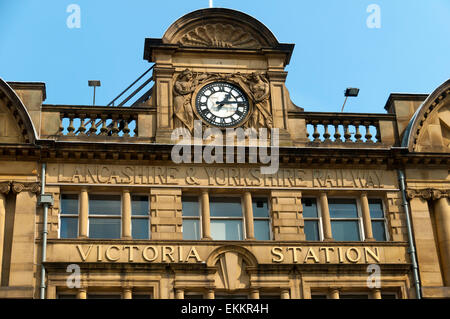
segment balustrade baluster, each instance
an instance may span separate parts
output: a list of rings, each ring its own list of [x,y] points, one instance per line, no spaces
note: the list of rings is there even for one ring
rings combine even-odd
[[[346,143],[351,142],[350,137],[351,139],[351,135],[349,131],[349,127],[348,127],[350,123],[350,121],[345,120],[344,122],[343,120],[344,132],[344,138]]]
[[[119,129],[118,126],[118,117],[117,115],[113,115],[112,118],[112,123],[111,136],[118,136]]]
[[[108,134],[108,128],[106,124],[107,118],[109,116],[102,114],[101,117],[102,122],[102,126],[100,130],[100,134],[98,135],[103,136],[107,136]]]
[[[366,131],[366,133],[364,137],[366,138],[366,143],[373,143],[372,138],[372,134],[370,132],[370,126],[371,122],[370,121],[366,121],[362,124],[364,124]]]
[[[122,130],[124,134],[123,135],[124,137],[128,137],[130,136],[129,131],[130,133],[130,129],[128,127],[129,121],[133,120],[128,117],[130,116],[124,116],[124,121],[123,119],[124,127]]]
[[[73,123],[75,115],[76,114],[70,113],[68,114],[69,120],[69,125],[67,129],[68,133],[67,134],[68,136],[72,136],[76,135],[74,133],[75,127],[74,129]]]
[[[78,136],[86,136],[86,132],[85,134],[86,129],[85,126],[85,122],[86,114],[81,114],[79,115],[80,121],[80,126],[78,130],[79,132]]]
[[[97,114],[90,114],[90,119],[91,125],[88,131],[88,135],[91,136],[96,136],[97,134],[97,128],[96,124]]]
[[[339,131],[339,127],[340,121],[336,120],[335,120],[331,123],[333,123],[335,130],[334,136],[335,140],[335,142],[340,143],[338,142],[342,142],[341,137],[341,135]]]
[[[312,122],[313,127],[314,125],[314,129],[313,138],[314,138],[313,142],[320,142],[319,136],[320,138],[320,133],[318,132],[318,128],[317,126],[319,122],[320,121],[314,120]]]
[[[330,135],[328,130],[328,126],[330,122],[331,121],[325,120],[323,121],[324,131],[324,135],[323,133],[324,141],[322,142],[326,143],[330,143],[331,141],[330,137],[332,136]]]
[[[354,127],[355,125],[356,131],[354,136],[356,140],[354,141],[357,143],[362,143],[361,136],[362,138],[362,136],[360,132],[359,127],[361,123],[360,121],[354,121],[353,123]]]

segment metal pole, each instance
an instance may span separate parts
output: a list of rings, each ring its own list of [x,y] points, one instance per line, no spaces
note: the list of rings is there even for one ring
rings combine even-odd
[[[416,254],[413,236],[412,233],[411,221],[409,207],[406,196],[405,191],[406,187],[405,186],[405,179],[403,171],[398,170],[398,174],[399,178],[400,188],[402,196],[402,205],[404,209],[406,217],[406,222],[408,237],[409,245],[409,249],[408,251],[410,255],[412,264],[413,276],[416,294],[418,299],[421,299],[421,294],[420,281],[418,271],[418,266],[416,258]]]
[[[348,97],[347,95],[344,101],[344,103],[341,109],[341,112],[343,112],[344,107],[346,103]]]
[[[41,274],[40,297],[40,299],[45,299],[46,286],[45,283],[46,269],[45,271],[44,263],[46,260],[47,236],[48,232],[47,230],[48,208],[48,203],[44,203],[44,208],[42,240],[42,251]],[[46,163],[42,163],[41,182],[41,195],[44,195],[45,191],[45,181],[46,167]]]
[[[94,86],[94,90],[93,101],[93,106],[95,106],[95,100],[96,86]]]

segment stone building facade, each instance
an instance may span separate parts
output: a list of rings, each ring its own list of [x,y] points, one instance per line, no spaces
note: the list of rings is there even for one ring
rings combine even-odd
[[[450,79],[429,95],[391,94],[385,106],[386,114],[308,112],[291,101],[285,82],[294,45],[282,43],[260,22],[243,13],[226,9],[204,9],[187,14],[172,24],[161,39],[145,39],[144,59],[154,64],[151,86],[131,107],[113,106],[47,105],[45,83],[0,82],[0,298],[281,298],[285,299],[334,298],[450,298]],[[258,141],[278,142],[278,171],[264,175],[261,170],[269,164],[251,161],[253,145],[249,136],[240,141],[233,137],[224,152],[196,143],[195,134],[208,132],[208,128],[217,128],[206,142],[216,146],[224,144],[226,128],[257,129]],[[182,145],[172,135],[178,127],[193,144],[181,164],[173,161],[174,144]],[[212,164],[197,158],[196,151],[214,156]],[[267,137],[258,129],[269,129]]]

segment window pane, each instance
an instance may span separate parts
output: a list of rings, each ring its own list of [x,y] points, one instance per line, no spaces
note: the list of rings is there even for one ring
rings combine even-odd
[[[270,236],[269,221],[267,220],[255,220],[254,223],[254,231],[256,240],[270,240]]]
[[[120,238],[120,231],[121,226],[120,219],[116,218],[89,218],[89,238],[115,239]]]
[[[211,220],[211,232],[213,240],[242,240],[242,222],[239,220]]]
[[[61,197],[61,214],[73,214],[78,215],[78,195],[76,194],[62,194]]]
[[[308,217],[313,218],[319,217],[318,216],[317,207],[316,203],[316,199],[312,198],[306,198],[302,200],[303,210],[303,217],[308,218]]]
[[[337,241],[359,241],[360,239],[358,223],[357,221],[331,221],[332,232],[333,238]]]
[[[77,238],[78,236],[78,218],[76,217],[61,217],[61,223],[60,238]]]
[[[135,239],[149,239],[149,222],[148,218],[132,218],[132,238]]]
[[[369,206],[370,214],[371,218],[384,218],[384,216],[382,202],[380,199],[369,199]]]
[[[121,195],[89,195],[89,214],[94,215],[116,215],[121,216]]]
[[[354,218],[358,217],[356,203],[357,202],[353,199],[329,199],[328,201],[330,214],[330,218]]]
[[[182,215],[185,216],[199,216],[199,201],[198,197],[182,197]]]
[[[306,220],[304,222],[304,231],[306,236],[306,240],[313,241],[318,241],[320,240],[318,226],[318,221],[314,221]]]
[[[203,299],[203,295],[199,294],[185,294],[184,297],[184,299]]]
[[[210,198],[210,217],[241,217],[242,215],[241,202],[241,198]]]
[[[183,239],[188,240],[198,240],[200,239],[200,235],[199,220],[197,219],[193,220],[189,219],[184,219],[183,222]]]
[[[372,221],[372,227],[373,237],[374,237],[376,241],[386,241],[385,226],[384,221]]]
[[[132,215],[137,216],[148,216],[149,206],[148,200],[148,196],[142,196],[134,195],[136,196],[132,196],[132,203],[131,201],[132,209]]]
[[[397,295],[394,293],[382,293],[381,295],[381,299],[397,299]]]
[[[268,203],[267,198],[254,198],[252,199],[253,215],[255,217],[269,217]]]

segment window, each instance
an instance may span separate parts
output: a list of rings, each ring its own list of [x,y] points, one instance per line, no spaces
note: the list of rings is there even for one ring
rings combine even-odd
[[[106,293],[88,293],[87,295],[87,299],[120,299],[123,297],[119,294],[117,294],[111,293],[112,294]]]
[[[131,198],[131,223],[132,239],[149,239],[149,203],[148,196],[137,195],[133,195]]]
[[[360,221],[356,201],[355,199],[339,199],[333,198],[328,200],[332,233],[333,238],[337,241],[361,241],[360,228]]]
[[[183,234],[183,239],[188,240],[201,240],[200,229],[200,213],[198,197],[190,196],[182,196],[182,210],[183,222],[182,226]]]
[[[60,238],[78,238],[78,214],[79,210],[78,205],[78,194],[61,194],[61,205],[60,220],[61,224],[60,229]]]
[[[269,213],[268,202],[267,198],[253,198],[252,201],[254,225],[255,240],[270,240],[270,218]]]
[[[376,241],[387,241],[385,222],[385,216],[384,216],[382,200],[380,199],[369,199],[369,206],[371,221],[373,236]]]
[[[114,239],[121,238],[121,195],[89,195],[89,238]]]
[[[242,221],[243,217],[240,198],[226,198],[210,197],[210,211],[211,231],[211,235],[214,240],[243,240],[243,225]]]
[[[313,241],[320,241],[319,225],[320,227],[320,219],[318,213],[317,204],[315,198],[305,198],[303,201],[303,209],[304,225],[304,229],[306,240]]]

